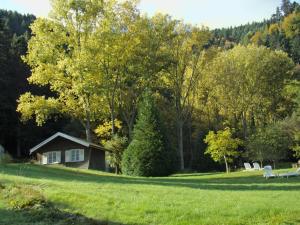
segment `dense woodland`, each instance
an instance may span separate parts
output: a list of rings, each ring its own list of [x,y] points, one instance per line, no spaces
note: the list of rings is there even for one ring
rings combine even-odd
[[[110,164],[120,172],[121,168],[129,175],[165,175],[179,169],[188,169],[204,171],[223,168],[224,162],[233,168],[245,161],[276,162],[280,160],[294,161],[299,156],[300,124],[298,115],[300,67],[300,4],[284,0],[269,20],[230,28],[217,29],[210,31],[204,27],[196,27],[174,19],[167,15],[158,14],[150,18],[140,14],[135,2],[114,3],[110,0],[84,4],[80,1],[64,1],[54,0],[51,19],[37,19],[31,15],[21,15],[16,12],[0,10],[0,142],[11,155],[20,158],[28,158],[28,149],[56,131],[60,131],[92,141],[101,143],[114,152],[110,157]],[[149,146],[146,152],[140,151],[145,146]],[[146,161],[151,163],[144,167]]]

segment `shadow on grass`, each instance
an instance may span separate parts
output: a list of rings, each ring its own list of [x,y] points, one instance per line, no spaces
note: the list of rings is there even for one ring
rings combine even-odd
[[[81,182],[101,183],[124,184],[129,185],[133,184],[165,186],[170,187],[183,187],[208,190],[241,191],[272,191],[276,190],[285,191],[300,191],[300,181],[299,177],[289,178],[290,179],[282,178],[276,178],[267,180],[263,178],[261,174],[246,174],[242,176],[238,174],[234,175],[222,175],[222,177],[215,177],[216,173],[210,174],[206,174],[205,178],[200,174],[199,178],[192,176],[187,177],[187,175],[156,178],[143,178],[120,176],[111,175],[106,173],[99,173],[99,174],[87,171],[79,170],[69,170],[62,168],[25,164],[12,164],[5,167],[0,167],[0,173],[38,179],[43,179],[70,182],[78,181]]]
[[[109,225],[123,225],[123,223],[116,222],[104,220],[98,220],[86,217],[85,215],[78,213],[73,213],[66,211],[64,211],[57,207],[55,203],[47,200],[40,191],[41,190],[35,188],[31,185],[9,185],[0,183],[0,224],[21,225],[28,224],[35,225]],[[65,204],[59,203],[64,208],[70,208]]]
[[[56,208],[39,208],[37,209],[18,210],[6,209],[0,209],[0,225],[8,225],[6,224],[15,225],[47,225],[71,225],[69,224],[76,225],[126,225],[121,223],[109,221],[101,221],[89,218],[81,214],[76,214],[62,211]]]
[[[176,174],[169,176],[172,177],[195,177],[193,176],[197,177],[211,175],[222,174],[219,172],[214,172],[209,173],[198,173],[182,174]]]

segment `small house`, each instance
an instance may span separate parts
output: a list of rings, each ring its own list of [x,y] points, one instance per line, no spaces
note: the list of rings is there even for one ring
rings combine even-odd
[[[39,164],[47,165],[50,164],[61,164],[70,167],[90,169],[105,170],[106,167],[105,162],[105,155],[106,149],[99,145],[59,132],[58,132],[34,147],[30,149],[30,155],[33,155]]]

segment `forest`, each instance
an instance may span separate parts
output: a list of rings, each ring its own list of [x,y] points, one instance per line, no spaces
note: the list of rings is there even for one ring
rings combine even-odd
[[[283,0],[270,19],[241,26],[211,30],[206,27],[192,25],[163,14],[157,14],[152,17],[141,14],[135,1],[126,1],[119,3],[112,1],[68,1],[52,0],[53,7],[49,18],[36,18],[32,15],[22,15],[16,12],[0,10],[0,143],[10,155],[19,160],[29,159],[29,149],[54,133],[60,131],[101,144],[112,151],[108,160],[117,173],[142,176],[156,176],[167,175],[179,170],[206,171],[235,169],[247,161],[269,162],[275,164],[280,161],[296,161],[300,156],[300,4],[287,0]]]

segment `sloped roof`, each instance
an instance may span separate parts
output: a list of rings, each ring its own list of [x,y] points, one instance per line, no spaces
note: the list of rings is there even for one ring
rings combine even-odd
[[[92,147],[97,149],[106,150],[106,149],[99,145],[89,142],[85,140],[68,135],[60,132],[58,132],[56,133],[39,144],[30,149],[30,154],[31,154],[40,148],[53,140],[58,137],[60,137],[71,141],[86,147]]]

